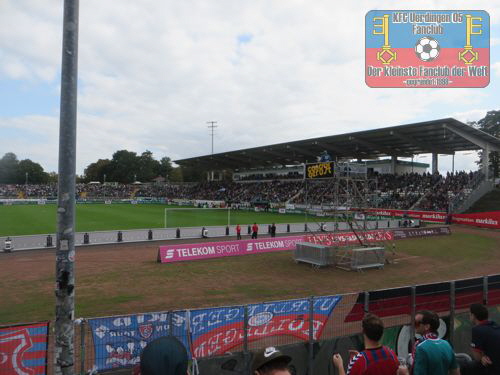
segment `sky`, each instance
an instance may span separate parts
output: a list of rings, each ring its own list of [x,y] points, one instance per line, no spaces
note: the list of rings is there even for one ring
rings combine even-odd
[[[322,0],[164,0],[80,0],[77,143],[77,174],[82,174],[86,166],[100,159],[110,159],[115,151],[124,149],[141,153],[149,149],[157,160],[168,155],[172,160],[211,154],[211,138],[207,122],[215,120],[214,153],[218,152],[450,117],[463,121],[479,120],[490,110],[498,110],[500,67],[500,1],[434,0],[407,1],[369,0],[340,1]],[[373,9],[485,9],[491,18],[491,81],[487,88],[410,89],[370,88],[365,85],[365,14]],[[58,171],[59,105],[63,10],[63,0],[0,0],[0,157],[7,152],[14,152],[20,160],[28,158],[41,164],[47,172]],[[455,156],[455,170],[476,170],[476,153],[461,153]],[[443,173],[451,170],[452,156],[441,156],[438,169]],[[430,163],[430,157],[424,155],[417,160]]]

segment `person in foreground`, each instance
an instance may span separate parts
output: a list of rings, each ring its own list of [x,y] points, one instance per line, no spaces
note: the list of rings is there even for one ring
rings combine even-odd
[[[399,374],[399,361],[395,353],[389,348],[381,345],[380,341],[382,337],[384,329],[383,323],[379,317],[373,314],[367,314],[362,321],[362,328],[365,350],[355,354],[349,363],[347,373],[349,375],[365,374],[366,375],[394,375]],[[343,360],[340,354],[333,354],[333,362],[338,371],[338,375],[345,375]]]
[[[257,353],[254,358],[252,362],[252,375],[291,375],[289,364],[293,358],[282,353],[281,351],[274,347],[267,347],[262,351]]]
[[[455,357],[455,353],[447,341],[439,338],[437,332],[439,325],[439,318],[437,314],[430,311],[424,310],[416,313],[415,318],[415,332],[422,336],[415,344],[412,374],[415,375],[460,375],[460,370]]]
[[[474,361],[470,364],[463,367],[461,372],[465,375],[474,374],[482,375],[500,374],[500,327],[495,322],[488,320],[489,316],[487,308],[481,304],[472,304],[470,307],[470,318],[473,325],[471,345],[472,349],[472,354]]]
[[[140,356],[140,375],[189,375],[188,368],[188,357],[187,352],[183,344],[176,338],[172,336],[163,336],[152,341],[145,347]]]

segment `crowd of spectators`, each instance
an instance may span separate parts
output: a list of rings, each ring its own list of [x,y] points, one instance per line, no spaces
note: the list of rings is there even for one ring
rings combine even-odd
[[[427,173],[423,174],[411,173],[401,175],[383,174],[374,174],[364,181],[340,180],[337,184],[329,180],[306,181],[302,180],[285,180],[244,182],[224,181],[217,181],[188,184],[93,184],[76,184],[76,199],[118,199],[151,198],[224,201],[231,204],[246,203],[260,203],[264,202],[278,204],[284,203],[326,205],[344,204],[343,198],[357,196],[368,197],[364,204],[373,207],[401,209],[416,209],[436,211],[447,211],[450,201],[457,196],[463,196],[465,191],[470,191],[480,179],[480,172],[458,172],[444,175]],[[37,185],[0,185],[0,198],[49,199],[57,199],[57,184]]]

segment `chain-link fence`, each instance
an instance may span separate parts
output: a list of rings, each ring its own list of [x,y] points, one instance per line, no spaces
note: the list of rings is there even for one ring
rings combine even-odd
[[[192,363],[196,363],[200,374],[250,374],[250,365],[254,351],[270,346],[277,346],[293,358],[292,365],[297,375],[336,374],[331,362],[331,353],[338,352],[347,358],[349,349],[362,350],[361,321],[365,313],[370,312],[381,317],[386,327],[382,342],[396,351],[399,357],[407,357],[414,340],[413,321],[416,312],[423,309],[437,312],[441,316],[440,336],[450,341],[456,352],[469,352],[471,325],[467,312],[471,303],[483,303],[489,307],[494,318],[500,317],[497,307],[500,303],[500,274],[482,277],[365,292],[268,302],[244,305],[80,319],[75,321],[75,374],[110,372],[131,373],[133,367],[138,365],[142,349],[155,338],[170,335],[177,337],[187,348]],[[16,373],[44,374],[53,372],[54,339],[51,322],[0,327],[0,375]]]

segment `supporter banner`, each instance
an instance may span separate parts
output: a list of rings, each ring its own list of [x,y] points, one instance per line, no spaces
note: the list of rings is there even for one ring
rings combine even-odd
[[[430,227],[428,228],[415,228],[409,229],[393,230],[393,238],[396,240],[411,238],[415,238],[432,236],[443,235],[450,235],[451,231],[449,227]]]
[[[244,338],[244,310],[243,306],[208,309],[191,311],[190,327],[192,343],[192,352],[194,357],[198,358],[223,354],[235,347],[243,344]],[[310,299],[305,299],[291,300],[250,305],[248,307],[248,326],[247,335],[248,342],[274,336],[289,335],[302,340],[308,340],[310,323]],[[324,327],[333,310],[340,300],[342,296],[327,296],[313,298],[313,340],[319,340]]]
[[[329,246],[333,245],[337,246],[342,245],[346,245],[359,243],[359,238],[362,241],[377,242],[393,240],[393,234],[391,230],[371,230],[373,231],[359,232],[357,237],[354,232],[341,233],[343,232],[308,235],[304,235],[304,241],[307,242]]]
[[[185,315],[184,311],[179,312],[163,312],[135,315],[118,316],[112,317],[89,319],[89,323],[91,327],[93,336],[95,359],[94,366],[94,370],[99,371],[122,367],[132,366],[140,362],[140,353],[147,343],[159,337],[171,334],[177,337],[187,346]],[[170,330],[170,321],[173,327]]]
[[[0,374],[5,375],[42,375],[46,374],[47,358],[48,322],[0,328]]]
[[[500,211],[495,211],[491,212],[487,212],[464,214],[452,214],[452,223],[459,224],[471,225],[479,227],[500,229]]]
[[[378,10],[368,11],[365,20],[366,41],[365,60],[365,82],[370,87],[486,87],[490,80],[490,51],[489,16],[486,11],[478,10]]]
[[[194,244],[183,244],[159,246],[158,261],[162,263],[171,263],[180,261],[206,259],[230,256],[237,256],[270,252],[287,250],[291,250],[295,248],[296,243],[303,242],[304,240],[303,236],[289,236],[285,237],[267,238],[252,240],[209,242]]]

